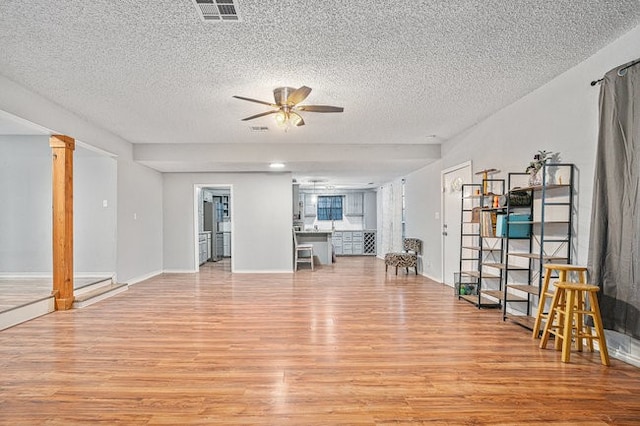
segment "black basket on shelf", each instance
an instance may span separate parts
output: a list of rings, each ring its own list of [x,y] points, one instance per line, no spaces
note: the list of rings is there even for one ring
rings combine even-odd
[[[457,272],[454,275],[454,296],[474,295],[478,295],[478,283],[477,279],[471,276]]]

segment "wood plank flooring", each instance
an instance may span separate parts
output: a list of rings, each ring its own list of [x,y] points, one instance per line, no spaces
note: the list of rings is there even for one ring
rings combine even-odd
[[[190,424],[351,425],[450,424],[640,424],[640,369],[613,359],[611,368],[602,366],[597,353],[573,353],[570,364],[560,363],[560,352],[540,348],[528,331],[502,319],[496,310],[481,310],[454,298],[452,289],[419,276],[385,273],[383,261],[369,257],[340,257],[335,265],[289,274],[230,274],[227,263],[208,264],[197,274],[165,274],[135,285],[126,292],[80,310],[54,313],[0,332],[0,424],[21,425],[119,424],[138,425]]]

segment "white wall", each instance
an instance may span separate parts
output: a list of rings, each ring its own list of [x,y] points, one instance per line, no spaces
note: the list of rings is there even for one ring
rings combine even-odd
[[[376,247],[378,256],[383,257],[385,253],[402,251],[403,247],[402,234],[402,179],[398,179],[380,187],[377,192],[377,238]]]
[[[117,163],[115,159],[105,155],[88,150],[77,145],[74,154],[74,268],[76,276],[111,276],[115,274],[116,268],[117,176]]]
[[[118,174],[117,257],[117,277],[119,282],[134,283],[162,272],[163,268],[163,235],[163,183],[161,174],[148,168],[129,161],[118,160]]]
[[[233,272],[293,272],[292,231],[292,176],[288,173],[167,173],[163,175],[164,187],[163,209],[164,213],[164,249],[163,254],[165,271],[194,271],[196,266],[195,257],[195,231],[197,227],[194,200],[196,186],[231,186],[232,256],[232,264]]]
[[[408,182],[416,178],[433,180],[432,186],[439,187],[440,171],[448,167],[471,160],[475,171],[487,168],[496,168],[502,171],[496,177],[506,178],[506,173],[513,171],[524,171],[536,150],[560,152],[562,161],[576,164],[577,171],[576,194],[577,211],[575,228],[577,256],[572,262],[580,264],[587,264],[591,211],[592,191],[598,123],[598,106],[599,86],[591,87],[589,82],[600,78],[610,69],[640,57],[640,25],[577,66],[442,145],[442,160],[408,176]],[[640,362],[640,342],[616,333],[608,332],[607,338],[611,352],[620,358],[636,363]],[[434,232],[435,228],[431,222],[434,214],[432,205],[417,201],[414,205],[417,211],[411,211],[408,220],[408,228],[420,233]],[[425,253],[436,253],[441,251],[441,238],[425,238]],[[430,271],[440,280],[442,272],[435,268]],[[433,191],[426,190],[426,195],[435,195]],[[421,191],[415,188],[410,193]],[[415,198],[410,196],[408,202]]]
[[[0,136],[0,191],[3,207],[0,211],[0,273],[9,276],[49,276],[52,270],[52,162],[48,136]],[[111,276],[115,271],[116,233],[116,162],[112,158],[77,146],[74,152],[74,270],[76,275]],[[107,200],[107,207],[103,207],[103,200]]]
[[[85,144],[102,150],[113,155],[117,162],[117,226],[116,273],[118,281],[132,283],[162,272],[162,179],[160,173],[132,161],[132,145],[127,141],[89,122],[49,100],[0,75],[0,109],[42,127],[49,129],[54,133],[67,135]],[[141,219],[134,221],[133,213],[141,213]]]
[[[0,136],[0,199],[2,203],[0,210],[0,274],[12,276],[26,275],[45,276],[52,274],[52,162],[48,136]]]
[[[417,238],[423,241],[423,246],[420,269],[421,273],[437,281],[441,281],[442,273],[441,232],[442,228],[440,214],[442,193],[440,189],[440,161],[406,176],[405,181],[406,227],[406,237]]]

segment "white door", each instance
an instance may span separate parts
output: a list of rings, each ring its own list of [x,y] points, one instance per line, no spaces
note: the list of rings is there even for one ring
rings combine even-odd
[[[461,187],[462,183],[472,183],[471,161],[442,171],[441,181],[442,185],[442,253],[443,264],[442,267],[443,275],[442,282],[453,287],[454,277],[454,273],[459,271],[460,247],[462,194]]]

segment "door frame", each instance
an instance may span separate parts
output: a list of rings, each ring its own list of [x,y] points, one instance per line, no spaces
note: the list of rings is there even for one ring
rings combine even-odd
[[[445,221],[445,193],[444,182],[446,174],[466,168],[468,168],[470,181],[464,183],[473,183],[473,175],[472,160],[467,161],[447,168],[441,171],[440,187],[441,193],[440,221],[441,239],[441,283],[445,284],[445,266],[446,262],[445,243],[445,237],[442,232]]]
[[[200,271],[199,254],[199,192],[206,188],[229,190],[229,208],[231,212],[230,223],[231,221],[231,237],[230,241],[231,247],[231,273],[235,272],[234,253],[233,253],[235,245],[233,241],[235,235],[234,228],[234,222],[233,218],[234,210],[234,197],[233,195],[234,189],[232,184],[217,184],[194,184],[193,191],[193,204],[194,208],[193,215],[194,254],[194,271],[196,272]],[[212,239],[216,236],[212,235]]]

